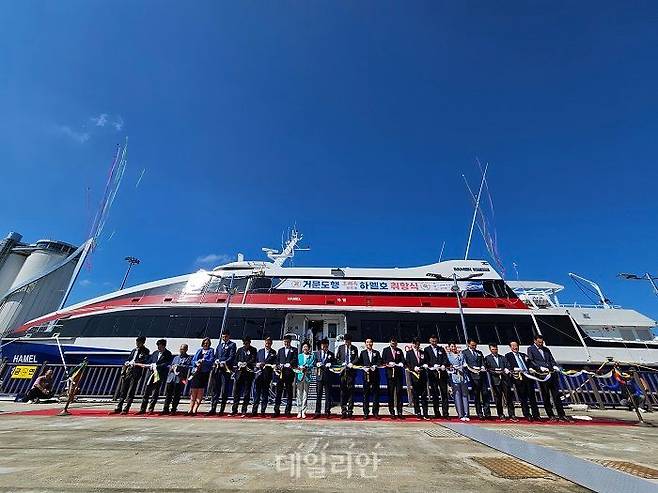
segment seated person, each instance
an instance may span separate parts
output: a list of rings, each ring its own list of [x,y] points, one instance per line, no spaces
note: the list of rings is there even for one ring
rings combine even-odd
[[[41,399],[50,399],[53,394],[52,390],[53,380],[53,370],[49,369],[41,376],[36,379],[33,385],[24,398],[23,402],[33,401],[33,403],[37,403]]]

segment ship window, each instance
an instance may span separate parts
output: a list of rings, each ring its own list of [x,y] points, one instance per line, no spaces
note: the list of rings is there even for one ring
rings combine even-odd
[[[163,333],[162,337],[181,338],[185,337],[189,323],[190,317],[186,315],[170,315],[169,320],[169,324],[166,331]]]
[[[430,337],[436,334],[438,337],[439,331],[436,323],[432,322],[427,322],[421,321],[419,324],[419,337],[422,342],[428,342]]]
[[[581,346],[582,344],[576,334],[572,323],[568,316],[553,315],[553,316],[536,316],[539,329],[544,339],[547,346]]]
[[[635,331],[637,335],[637,339],[641,340],[642,341],[648,341],[653,340],[654,337],[651,330],[649,329],[640,329],[636,328]]]
[[[168,328],[170,321],[170,317],[165,315],[158,315],[160,316],[146,317],[140,317],[140,318],[135,325],[133,335],[136,337],[142,335],[148,338],[158,338],[167,337],[168,333]]]
[[[83,335],[85,331],[86,326],[89,321],[89,317],[81,317],[74,319],[62,320],[58,321],[58,325],[62,326],[58,328],[61,337],[79,337]]]
[[[632,329],[626,328],[620,328],[619,331],[622,339],[628,341],[634,341],[635,339],[635,335]]]
[[[477,339],[479,343],[487,345],[491,343],[498,343],[499,341],[495,326],[493,323],[481,322],[476,323],[477,335],[476,339]],[[471,334],[470,329],[467,333]]]
[[[249,288],[250,292],[269,292],[272,286],[272,279],[267,277],[254,277],[251,281]]]
[[[413,321],[401,321],[399,324],[400,330],[400,334],[403,340],[410,341],[418,336],[418,326],[417,322]]]
[[[529,345],[533,343],[534,337],[536,330],[531,318],[529,317],[522,317],[522,318],[515,320],[515,325],[516,331],[518,335],[518,341],[520,345]]]
[[[440,343],[445,344],[452,342],[459,344],[465,344],[462,328],[455,322],[441,322],[437,325],[439,325],[439,334],[438,334]]]
[[[268,336],[274,339],[279,339],[281,336],[283,322],[281,319],[270,318],[266,319],[263,335],[263,338],[268,337]]]
[[[518,341],[518,336],[515,328],[513,323],[500,322],[496,324],[496,329],[498,336],[498,341],[500,345],[506,346],[513,341]]]
[[[191,317],[190,320],[185,337],[189,338],[200,339],[206,336],[206,329],[208,321],[208,317]]]
[[[379,339],[375,338],[375,340],[379,340],[385,342],[390,341],[390,337],[396,337],[402,343],[403,339],[398,328],[398,321],[392,321],[386,320],[380,322],[379,326],[380,330],[380,334]],[[363,340],[362,338],[358,340]],[[406,338],[404,340],[406,343]]]
[[[140,295],[147,296],[172,295],[176,295],[180,294],[187,283],[185,282],[179,282],[147,289],[139,293]],[[131,294],[131,297],[137,297],[139,294]]]
[[[386,342],[381,339],[381,337],[379,330],[379,322],[370,320],[362,320],[360,326],[360,334],[357,339],[360,340],[364,340],[368,338],[371,338],[376,341]]]
[[[255,319],[247,318],[245,322],[244,331],[243,337],[249,337],[254,340],[262,339],[262,336],[264,328],[265,319]]]
[[[204,293],[226,293],[228,287],[231,283],[231,276],[222,278],[212,277],[206,286]],[[232,284],[233,287],[237,289],[238,292],[244,292],[247,282],[247,278],[241,277],[243,278],[234,278]]]

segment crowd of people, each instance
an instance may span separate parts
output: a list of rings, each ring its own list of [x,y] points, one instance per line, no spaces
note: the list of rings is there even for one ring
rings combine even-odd
[[[140,382],[146,379],[139,414],[153,414],[163,386],[165,393],[162,415],[177,414],[183,388],[189,383],[191,400],[186,415],[197,415],[206,391],[211,394],[210,407],[205,416],[225,414],[232,383],[231,415],[265,415],[270,399],[270,386],[276,375],[273,417],[279,417],[284,400],[283,415],[292,416],[293,402],[296,403],[297,418],[306,419],[310,384],[316,381],[315,412],[311,418],[330,415],[333,407],[332,390],[335,379],[340,383],[340,410],[342,419],[353,417],[356,371],[363,371],[363,417],[380,419],[380,398],[385,385],[389,417],[403,420],[403,391],[406,373],[410,374],[411,402],[416,417],[429,420],[429,402],[435,418],[449,418],[449,394],[453,396],[457,418],[470,422],[469,397],[474,401],[475,414],[480,420],[492,419],[490,405],[492,396],[498,420],[517,421],[513,393],[518,397],[523,417],[530,421],[541,419],[535,392],[535,379],[527,378],[528,372],[545,375],[543,381],[537,380],[548,420],[568,420],[559,397],[557,363],[541,336],[536,337],[526,353],[520,353],[518,341],[510,341],[508,353],[501,355],[496,344],[489,344],[489,353],[485,356],[474,339],[469,339],[466,348],[460,351],[453,341],[445,348],[439,345],[437,335],[430,336],[428,345],[422,348],[419,339],[413,339],[412,346],[403,351],[394,337],[382,351],[374,349],[374,340],[366,338],[365,349],[359,351],[348,333],[335,353],[329,350],[329,340],[322,340],[314,352],[307,340],[302,343],[299,350],[293,346],[291,336],[284,336],[282,348],[274,351],[271,338],[265,338],[263,349],[254,348],[247,336],[239,349],[226,330],[215,349],[206,337],[194,355],[188,354],[188,345],[182,344],[176,357],[168,350],[164,338],[157,341],[157,349],[152,354],[145,346],[146,338],[140,335],[123,368],[115,413],[128,414]]]

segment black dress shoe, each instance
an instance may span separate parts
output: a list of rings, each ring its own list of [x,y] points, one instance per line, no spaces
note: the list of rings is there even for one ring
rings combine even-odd
[[[390,419],[397,420],[398,418],[398,416],[394,414],[389,416],[392,418]]]
[[[406,419],[404,415],[400,414],[398,417],[398,419],[402,420]]]
[[[164,409],[158,414],[162,416],[163,415],[175,414],[175,412],[174,410],[171,414],[169,410]]]
[[[213,416],[217,414],[216,411],[211,409],[205,413],[204,412],[204,416]]]
[[[343,413],[342,415],[341,413],[341,419],[347,419],[347,414]]]
[[[124,410],[119,413],[123,415],[128,415],[128,410]]]
[[[373,417],[377,420],[381,419],[381,418],[378,414],[374,414]]]
[[[114,414],[119,414],[121,413],[121,409],[115,409],[111,411],[107,414],[113,415]]]
[[[134,414],[139,415],[143,415],[147,413],[145,412],[147,411],[143,410],[140,409],[139,411]]]

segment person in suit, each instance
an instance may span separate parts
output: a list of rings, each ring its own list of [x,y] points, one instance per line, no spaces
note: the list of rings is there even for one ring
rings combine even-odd
[[[568,421],[563,408],[558,389],[558,373],[554,372],[546,382],[539,382],[539,385],[543,400],[544,407],[547,415],[552,422],[557,420]],[[560,370],[549,348],[544,345],[544,339],[540,334],[534,337],[534,344],[529,347],[527,352],[528,360],[532,369],[539,372],[545,373]],[[555,407],[558,415],[556,419],[551,403],[551,399]]]
[[[251,346],[251,338],[247,336],[243,338],[243,346],[237,350],[235,361],[237,368],[235,374],[235,380],[232,397],[233,401],[231,415],[237,415],[241,397],[243,401],[241,413],[243,417],[245,416],[250,402],[257,352],[255,348]]]
[[[403,393],[404,357],[401,349],[397,348],[398,343],[396,337],[391,337],[389,346],[382,350],[382,356],[383,362],[386,367],[387,379],[387,389],[389,413],[392,419],[404,419],[403,411]]]
[[[203,399],[205,390],[208,385],[209,379],[215,360],[215,354],[212,345],[212,340],[207,337],[202,340],[201,346],[196,352],[192,360],[192,370],[190,374],[190,406],[186,416],[196,416],[199,407]]]
[[[315,357],[311,352],[311,343],[305,340],[302,344],[302,353],[298,355],[298,369],[296,373],[297,397],[297,408],[298,410],[297,419],[306,419],[306,412],[308,400],[308,394],[313,370],[315,363]]]
[[[511,388],[511,371],[506,358],[499,354],[498,347],[495,343],[489,344],[490,354],[485,357],[484,361],[484,365],[488,372],[497,412],[498,419],[502,422],[506,420],[503,409],[503,398],[507,404],[508,414],[509,418],[513,421],[517,421],[514,414],[514,403],[511,397],[510,386]]]
[[[529,421],[540,420],[540,414],[536,400],[534,380],[522,376],[522,373],[528,371],[530,367],[527,355],[519,351],[519,343],[513,340],[509,345],[511,350],[505,356],[512,371],[521,373],[521,378],[513,378],[512,381],[520,402],[523,416]]]
[[[354,397],[354,391],[356,371],[353,366],[358,363],[359,355],[358,349],[352,345],[352,338],[350,334],[345,334],[344,339],[344,344],[339,347],[336,356],[337,364],[343,365],[343,369],[340,375],[341,416],[342,419],[351,419],[353,415]]]
[[[287,335],[283,338],[284,346],[278,350],[277,357],[277,363],[281,370],[281,374],[276,389],[276,395],[274,407],[274,417],[280,416],[280,407],[284,390],[286,394],[286,405],[284,413],[286,417],[291,415],[293,396],[293,383],[295,376],[293,368],[296,368],[298,364],[298,353],[297,349],[291,346],[291,337]]]
[[[167,340],[161,339],[156,342],[157,350],[150,355],[149,362],[150,366],[147,367],[146,378],[147,383],[144,389],[140,410],[135,414],[146,414],[148,404],[148,413],[153,415],[155,406],[159,397],[162,384],[166,379],[169,367],[173,359],[173,354],[166,348]]]
[[[448,388],[447,367],[450,366],[446,352],[442,347],[438,345],[438,337],[432,334],[429,339],[430,345],[424,348],[425,362],[428,366],[427,370],[429,385],[435,419],[442,417],[449,418],[449,401]],[[439,406],[439,392],[441,397],[441,406]]]
[[[420,347],[420,341],[417,337],[412,340],[412,348],[407,350],[405,359],[407,369],[411,372],[412,394],[414,409],[414,413],[418,418],[427,419],[428,410],[427,389],[427,377],[425,365],[425,355],[423,351]]]
[[[471,383],[471,387],[474,398],[477,417],[482,420],[491,418],[489,403],[489,394],[487,388],[487,383],[484,371],[484,356],[482,352],[477,349],[477,341],[472,338],[468,340],[468,347],[462,351],[465,364],[471,368],[465,368]]]
[[[379,420],[380,379],[379,368],[383,363],[381,355],[377,350],[373,349],[374,342],[372,338],[367,338],[365,342],[366,349],[361,352],[359,359],[359,364],[363,367],[364,373],[363,392],[363,409],[364,419],[368,419],[370,412],[370,400],[372,396],[372,415]]]
[[[265,347],[257,351],[256,366],[257,371],[254,384],[255,388],[254,401],[252,411],[252,415],[256,415],[260,404],[260,414],[264,417],[269,400],[269,394],[273,373],[273,366],[269,365],[275,365],[277,361],[277,353],[272,347],[272,341],[271,337],[267,337],[264,341]]]
[[[219,416],[224,414],[225,409],[228,398],[229,387],[231,383],[232,371],[235,361],[237,350],[237,346],[234,342],[230,340],[230,334],[228,330],[224,330],[221,336],[221,340],[219,343],[215,352],[215,361],[212,378],[212,393],[211,408],[205,415],[210,416],[217,414],[217,406],[220,404]]]
[[[323,339],[320,343],[320,349],[315,352],[316,376],[316,404],[315,413],[312,419],[317,419],[320,415],[322,407],[322,399],[324,394],[325,403],[324,412],[325,416],[331,415],[332,399],[331,393],[332,391],[332,373],[330,368],[335,362],[334,354],[329,349],[329,343],[328,339]]]
[[[179,354],[174,357],[168,371],[166,382],[165,394],[165,398],[161,415],[176,415],[182,391],[185,385],[192,363],[192,356],[187,353],[188,349],[188,344],[182,344],[179,349]]]
[[[470,415],[467,373],[463,368],[464,360],[462,353],[458,351],[457,346],[455,342],[450,342],[448,346],[449,351],[447,356],[452,370],[449,374],[457,415],[461,421],[470,422]]]
[[[146,339],[143,335],[136,338],[136,347],[132,349],[122,369],[122,376],[120,382],[120,387],[118,395],[119,399],[116,407],[112,413],[115,414],[121,413],[127,415],[134,399],[137,387],[143,375],[144,366],[147,364],[150,352],[145,345]],[[122,409],[125,401],[125,408]]]

